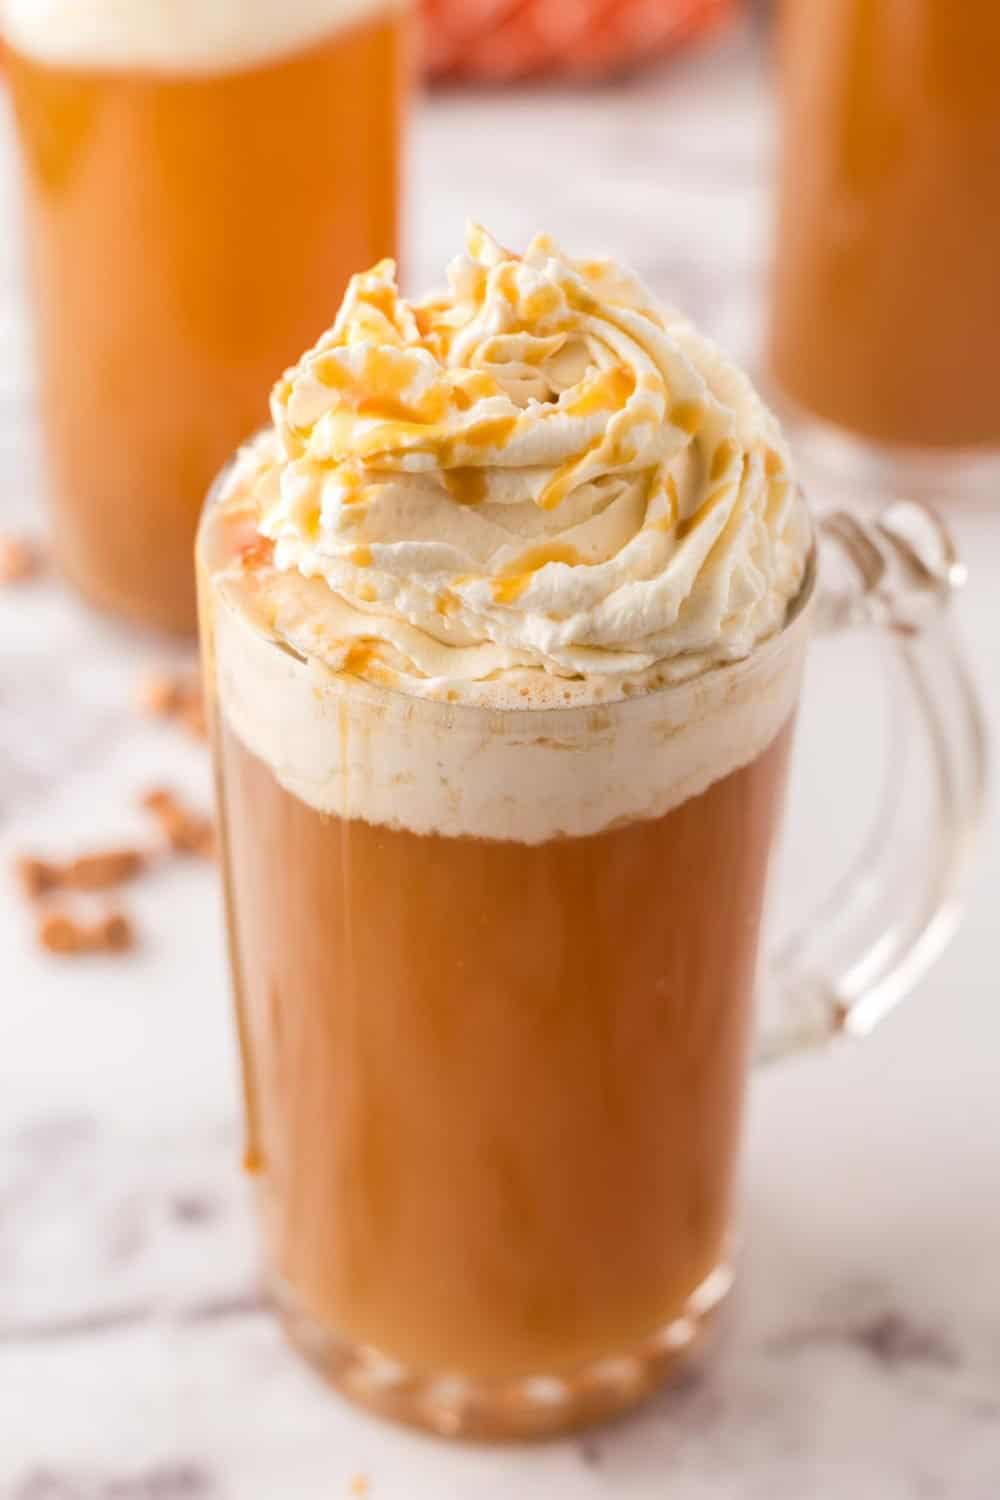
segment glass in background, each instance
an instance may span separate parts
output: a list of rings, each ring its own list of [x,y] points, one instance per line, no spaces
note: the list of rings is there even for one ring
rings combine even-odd
[[[779,8],[781,138],[778,217],[769,359],[773,379],[798,418],[804,451],[846,472],[857,470],[952,495],[963,482],[1000,477],[1000,5],[988,0],[785,0]]]
[[[263,393],[329,321],[352,271],[396,252],[399,146],[406,77],[405,14],[396,0],[257,0],[241,9],[222,0],[163,7],[102,5],[86,24],[52,39],[32,0],[0,0],[9,77],[22,156],[29,267],[34,297],[42,420],[52,492],[54,547],[64,571],[93,603],[141,623],[189,632],[196,626],[192,551],[196,520],[206,486],[226,455],[267,418]]]

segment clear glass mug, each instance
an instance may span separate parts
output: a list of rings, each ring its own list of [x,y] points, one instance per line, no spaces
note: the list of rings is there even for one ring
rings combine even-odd
[[[816,587],[816,558],[784,630],[743,661],[641,697],[605,706],[504,712],[411,698],[320,666],[268,632],[221,570],[248,541],[239,521],[208,502],[197,547],[204,665],[212,713],[231,959],[244,1075],[248,1169],[255,1178],[270,1284],[292,1341],[348,1396],[384,1414],[450,1435],[509,1437],[546,1434],[605,1417],[641,1398],[693,1351],[730,1286],[732,1190],[748,1064],[867,1030],[914,984],[950,935],[983,793],[985,746],[977,703],[948,630],[946,603],[960,571],[945,534],[927,512],[903,504],[872,524],[843,513],[823,521],[824,554],[843,563],[843,589]],[[875,625],[895,639],[911,689],[909,733],[926,736],[937,774],[932,805],[918,809],[924,862],[897,875],[898,841],[882,826],[869,859],[763,976],[764,1029],[753,1042],[758,936],[803,660],[812,631]]]
[[[234,446],[267,417],[263,393],[329,321],[354,268],[397,253],[400,139],[407,81],[406,6],[398,0],[255,0],[241,9],[224,0],[174,0],[173,8],[143,0],[80,7],[79,31],[32,0],[0,0],[0,31],[22,163],[28,267],[34,307],[42,424],[51,487],[53,544],[63,570],[91,602],[140,623],[190,633],[197,623],[191,550],[204,491]]]
[[[882,481],[892,494],[936,494],[951,501],[972,484],[996,496],[1000,467],[1000,306],[996,270],[1000,260],[1000,197],[995,189],[1000,140],[1000,9],[993,0],[907,0],[902,5],[885,0],[781,0],[778,37],[779,158],[777,223],[768,363],[788,420],[797,428],[803,452],[829,475],[857,484]]]

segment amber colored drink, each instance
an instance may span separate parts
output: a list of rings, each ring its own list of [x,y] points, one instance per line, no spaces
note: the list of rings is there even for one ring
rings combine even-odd
[[[266,418],[266,390],[333,315],[350,271],[396,251],[398,146],[406,69],[403,21],[397,7],[338,29],[316,44],[230,72],[179,74],[60,67],[8,49],[6,59],[23,156],[30,272],[33,280],[43,423],[51,474],[55,549],[67,574],[96,604],[139,621],[176,630],[194,629],[195,595],[191,553],[198,509],[210,479],[228,453]]]
[[[1000,447],[1000,190],[1000,9],[993,0],[916,0],[894,5],[875,0],[784,0],[781,45],[782,140],[770,363],[779,385],[803,409],[857,434],[886,443],[928,448]]]
[[[303,1313],[339,1339],[374,1348],[418,1376],[451,1370],[488,1383],[546,1374],[561,1376],[634,1348],[684,1315],[689,1298],[724,1261],[746,1064],[763,881],[783,787],[788,729],[755,761],[664,816],[592,836],[533,845],[428,836],[322,815],[287,792],[223,721],[220,735],[227,877],[235,919],[231,935],[247,1049],[251,1139],[271,1264]]]
[[[199,543],[203,651],[211,691],[229,938],[244,1075],[248,1166],[255,1179],[273,1288],[293,1338],[344,1391],[388,1414],[446,1431],[502,1436],[562,1429],[627,1406],[693,1350],[731,1279],[727,1258],[766,874],[780,813],[807,618],[750,658],[697,681],[606,706],[501,712],[412,698],[324,670],[271,636],[268,607],[254,602],[254,542],[239,508],[208,508]],[[509,818],[524,836],[467,834],[469,824],[500,830]],[[682,764],[694,790],[675,796],[671,769]],[[626,816],[638,781],[649,816]],[[246,555],[248,570],[233,584],[226,559]],[[586,816],[596,831],[549,831]]]

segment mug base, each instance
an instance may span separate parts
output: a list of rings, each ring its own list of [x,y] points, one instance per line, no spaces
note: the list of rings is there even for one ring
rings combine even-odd
[[[730,1265],[720,1263],[690,1296],[682,1314],[632,1348],[556,1376],[543,1374],[490,1383],[449,1373],[416,1373],[371,1348],[342,1339],[304,1310],[291,1288],[275,1279],[269,1288],[289,1343],[341,1394],[355,1404],[395,1422],[448,1438],[477,1441],[521,1441],[550,1438],[610,1420],[646,1400],[703,1352],[734,1280]]]

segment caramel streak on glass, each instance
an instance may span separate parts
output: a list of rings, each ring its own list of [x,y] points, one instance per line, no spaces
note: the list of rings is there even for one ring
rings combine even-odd
[[[204,5],[110,7],[71,7],[0,2],[10,44],[5,59],[22,153],[30,273],[33,287],[43,425],[51,479],[54,545],[66,572],[92,602],[142,622],[183,631],[194,627],[193,535],[204,490],[224,458],[265,418],[267,388],[330,318],[353,267],[396,251],[398,148],[406,68],[403,12],[396,3],[255,0],[242,9],[223,0]]]

